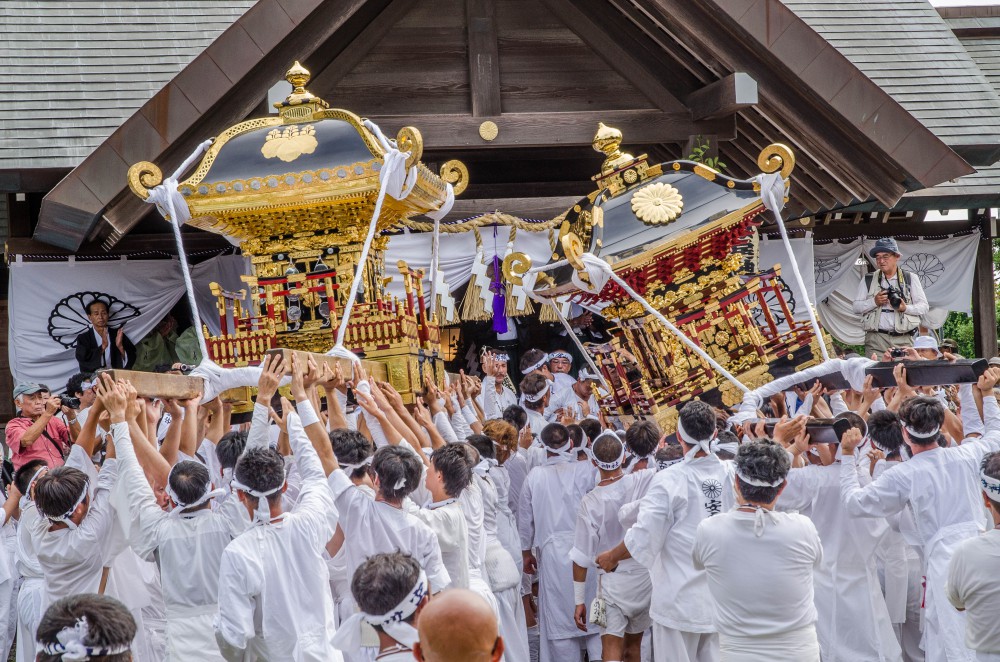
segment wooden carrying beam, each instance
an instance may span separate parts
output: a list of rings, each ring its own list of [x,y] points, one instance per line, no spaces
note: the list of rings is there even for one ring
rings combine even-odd
[[[283,357],[283,364],[286,375],[291,373],[291,356],[293,352],[306,361],[310,356],[316,361],[317,365],[328,364],[333,368],[335,364],[340,364],[345,378],[350,379],[353,372],[352,362],[347,359],[318,353],[293,350],[286,348],[279,348],[266,351],[268,355],[279,354]],[[384,363],[362,359],[361,364],[369,377],[373,377],[378,381],[388,381],[387,367]]]
[[[101,374],[110,374],[114,380],[124,380],[129,382],[136,390],[139,396],[146,397],[154,397],[166,399],[186,399],[194,397],[202,393],[204,386],[204,380],[198,377],[116,369],[101,371]]]

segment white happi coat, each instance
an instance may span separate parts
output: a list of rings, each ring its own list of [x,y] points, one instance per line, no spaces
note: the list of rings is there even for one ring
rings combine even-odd
[[[518,404],[518,398],[516,394],[504,385],[498,394],[496,390],[496,379],[490,375],[483,378],[481,393],[476,397],[476,401],[483,410],[486,420],[502,417],[502,413],[507,407]]]
[[[290,413],[288,421],[289,437],[302,480],[298,501],[294,509],[276,521],[266,524],[256,523],[229,544],[222,556],[219,580],[219,609],[215,624],[217,637],[227,659],[242,659],[231,655],[242,650],[252,653],[258,661],[341,662],[342,656],[330,643],[336,631],[327,565],[322,552],[335,531],[329,514],[336,511],[321,464],[296,414]]]
[[[120,481],[125,486],[131,523],[130,530],[133,549],[143,559],[156,562],[159,567],[163,599],[166,613],[166,660],[223,660],[216,644],[213,622],[218,609],[219,570],[223,552],[232,540],[244,530],[243,521],[228,519],[208,508],[172,517],[160,508],[138,461],[131,440],[126,436],[116,447],[119,464]]]
[[[836,463],[828,466],[813,465],[789,471],[786,486],[776,505],[783,510],[800,510],[808,508],[823,545],[823,561],[814,574],[815,605],[818,614],[817,633],[824,662],[900,662],[901,654],[877,574],[876,553],[890,529],[884,518],[859,518],[849,516],[840,499],[840,465]],[[859,470],[867,470],[867,462]]]
[[[538,549],[539,605],[539,618],[541,637],[553,640],[587,636],[576,627],[573,620],[574,600],[572,578],[572,563],[567,552],[573,545],[576,510],[584,495],[594,488],[598,474],[591,464],[557,456],[530,471],[522,489],[518,518],[522,550]]]
[[[886,517],[902,511],[908,504],[912,508],[918,536],[923,543],[926,583],[923,647],[929,660],[948,662],[971,660],[974,654],[964,645],[965,616],[948,605],[945,589],[949,560],[958,544],[985,529],[986,521],[978,477],[981,460],[986,453],[1000,450],[1000,409],[995,398],[991,396],[982,400],[987,433],[979,439],[968,438],[960,446],[947,448],[934,447],[890,468],[864,488],[859,485],[854,455],[843,457],[841,469],[841,494],[849,515],[855,517]]]
[[[715,454],[682,461],[668,470],[655,473],[645,497],[640,501],[637,522],[626,532],[624,540],[631,557],[650,570],[654,589],[649,614],[655,622],[665,627],[691,633],[716,633],[713,604],[704,570],[696,570],[691,559],[698,525],[706,518],[731,510],[736,502],[733,493],[734,470],[732,462],[720,460]]]
[[[88,512],[76,529],[67,528],[49,531],[51,523],[47,518],[40,516],[33,522],[31,530],[32,541],[46,584],[46,605],[63,597],[81,593],[97,593],[100,585],[106,552],[105,547],[114,523],[114,513],[110,501],[110,492],[117,477],[117,459],[108,459],[99,473]],[[126,422],[112,425],[112,434],[116,444],[128,431]]]
[[[344,533],[345,540],[344,545],[347,577],[352,577],[357,568],[369,557],[375,554],[401,551],[416,559],[428,576],[432,592],[436,593],[449,587],[451,579],[442,561],[441,550],[435,533],[423,522],[414,515],[387,503],[375,500],[354,486],[349,477],[342,471],[338,470],[331,473],[327,480],[340,515],[340,526]]]
[[[430,528],[436,536],[440,550],[441,558],[451,580],[450,588],[469,588],[469,532],[462,507],[457,500],[451,500],[439,506],[432,504],[428,507],[418,508],[407,499],[406,506],[407,510]]]

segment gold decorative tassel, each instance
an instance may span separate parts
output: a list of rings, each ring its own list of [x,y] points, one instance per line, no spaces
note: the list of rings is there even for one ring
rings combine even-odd
[[[483,321],[491,319],[492,315],[485,310],[480,287],[477,283],[477,279],[474,277],[469,282],[462,304],[461,317],[463,321]]]
[[[551,303],[547,303],[543,304],[540,304],[540,308],[538,317],[540,322],[547,323],[555,323],[559,321],[555,308]]]

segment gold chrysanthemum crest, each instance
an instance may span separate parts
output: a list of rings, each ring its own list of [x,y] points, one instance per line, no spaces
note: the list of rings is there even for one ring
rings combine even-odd
[[[631,207],[633,212],[639,219],[648,224],[655,225],[665,224],[673,221],[681,214],[683,206],[682,197],[678,190],[669,184],[660,182],[645,186],[634,194],[631,201]]]

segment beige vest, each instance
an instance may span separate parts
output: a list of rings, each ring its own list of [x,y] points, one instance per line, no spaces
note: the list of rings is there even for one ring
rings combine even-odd
[[[893,311],[894,328],[892,330],[897,333],[907,333],[916,329],[920,322],[920,317],[903,312]],[[882,315],[882,306],[878,306],[862,316],[862,322],[863,330],[867,332],[871,331],[876,332],[880,331],[880,323]],[[897,269],[897,277],[904,300],[908,303],[912,300],[910,295],[909,278],[910,274],[901,269]],[[865,278],[870,278],[868,292],[872,298],[882,289],[879,282],[879,270],[873,274],[869,274]]]

